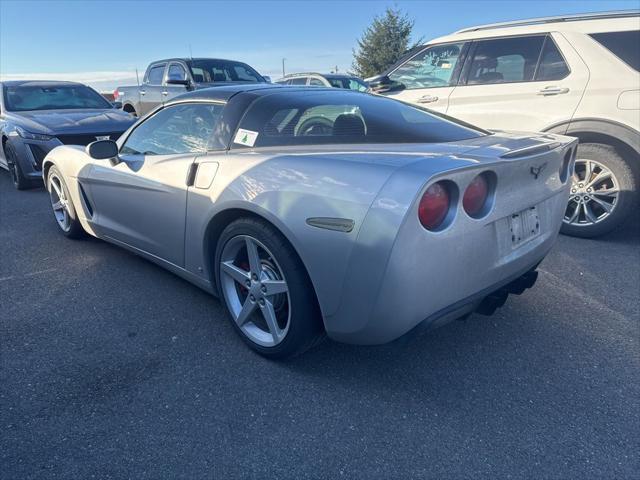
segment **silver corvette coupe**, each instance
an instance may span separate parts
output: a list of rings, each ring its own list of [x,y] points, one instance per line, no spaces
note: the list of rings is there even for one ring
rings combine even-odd
[[[489,132],[388,98],[334,89],[310,89],[269,85],[243,85],[201,90],[174,99],[135,124],[116,142],[102,139],[86,146],[58,146],[44,159],[43,172],[57,224],[68,238],[87,233],[126,248],[157,263],[222,299],[239,334],[251,348],[268,357],[283,358],[302,352],[325,336],[356,344],[378,344],[392,341],[420,325],[434,326],[476,312],[491,314],[511,293],[519,294],[536,282],[536,268],[557,238],[568,197],[576,145],[575,139],[554,135]]]

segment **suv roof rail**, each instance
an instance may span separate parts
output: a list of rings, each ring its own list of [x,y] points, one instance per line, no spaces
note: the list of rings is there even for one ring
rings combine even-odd
[[[477,31],[511,27],[560,22],[602,19],[617,18],[640,16],[640,10],[625,10],[621,11],[599,12],[580,14],[564,15],[558,16],[544,17],[521,20],[482,25],[471,27],[456,31],[455,34]]]

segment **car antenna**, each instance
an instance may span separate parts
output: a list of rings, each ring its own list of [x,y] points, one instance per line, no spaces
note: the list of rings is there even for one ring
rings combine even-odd
[[[193,60],[192,51],[191,44],[188,44],[189,50],[189,54],[190,60]]]

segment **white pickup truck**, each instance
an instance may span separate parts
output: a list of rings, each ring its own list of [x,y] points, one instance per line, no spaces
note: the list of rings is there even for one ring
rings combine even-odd
[[[164,103],[174,97],[191,90],[232,83],[266,83],[270,81],[269,77],[262,76],[255,69],[244,63],[231,60],[204,58],[173,58],[153,62],[147,67],[141,86],[128,86],[118,87],[114,92],[114,101],[121,103],[123,110],[137,116],[143,116],[157,106]]]

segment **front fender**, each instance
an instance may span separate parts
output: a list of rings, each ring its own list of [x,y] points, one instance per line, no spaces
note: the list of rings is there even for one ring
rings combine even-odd
[[[64,145],[55,148],[44,158],[42,171],[43,179],[46,187],[47,176],[51,167],[55,165],[58,170],[61,174],[69,192],[79,220],[86,232],[94,236],[97,236],[90,223],[90,216],[84,207],[84,203],[81,197],[78,180],[89,174],[93,166],[90,158],[85,152],[84,147],[80,146]]]

